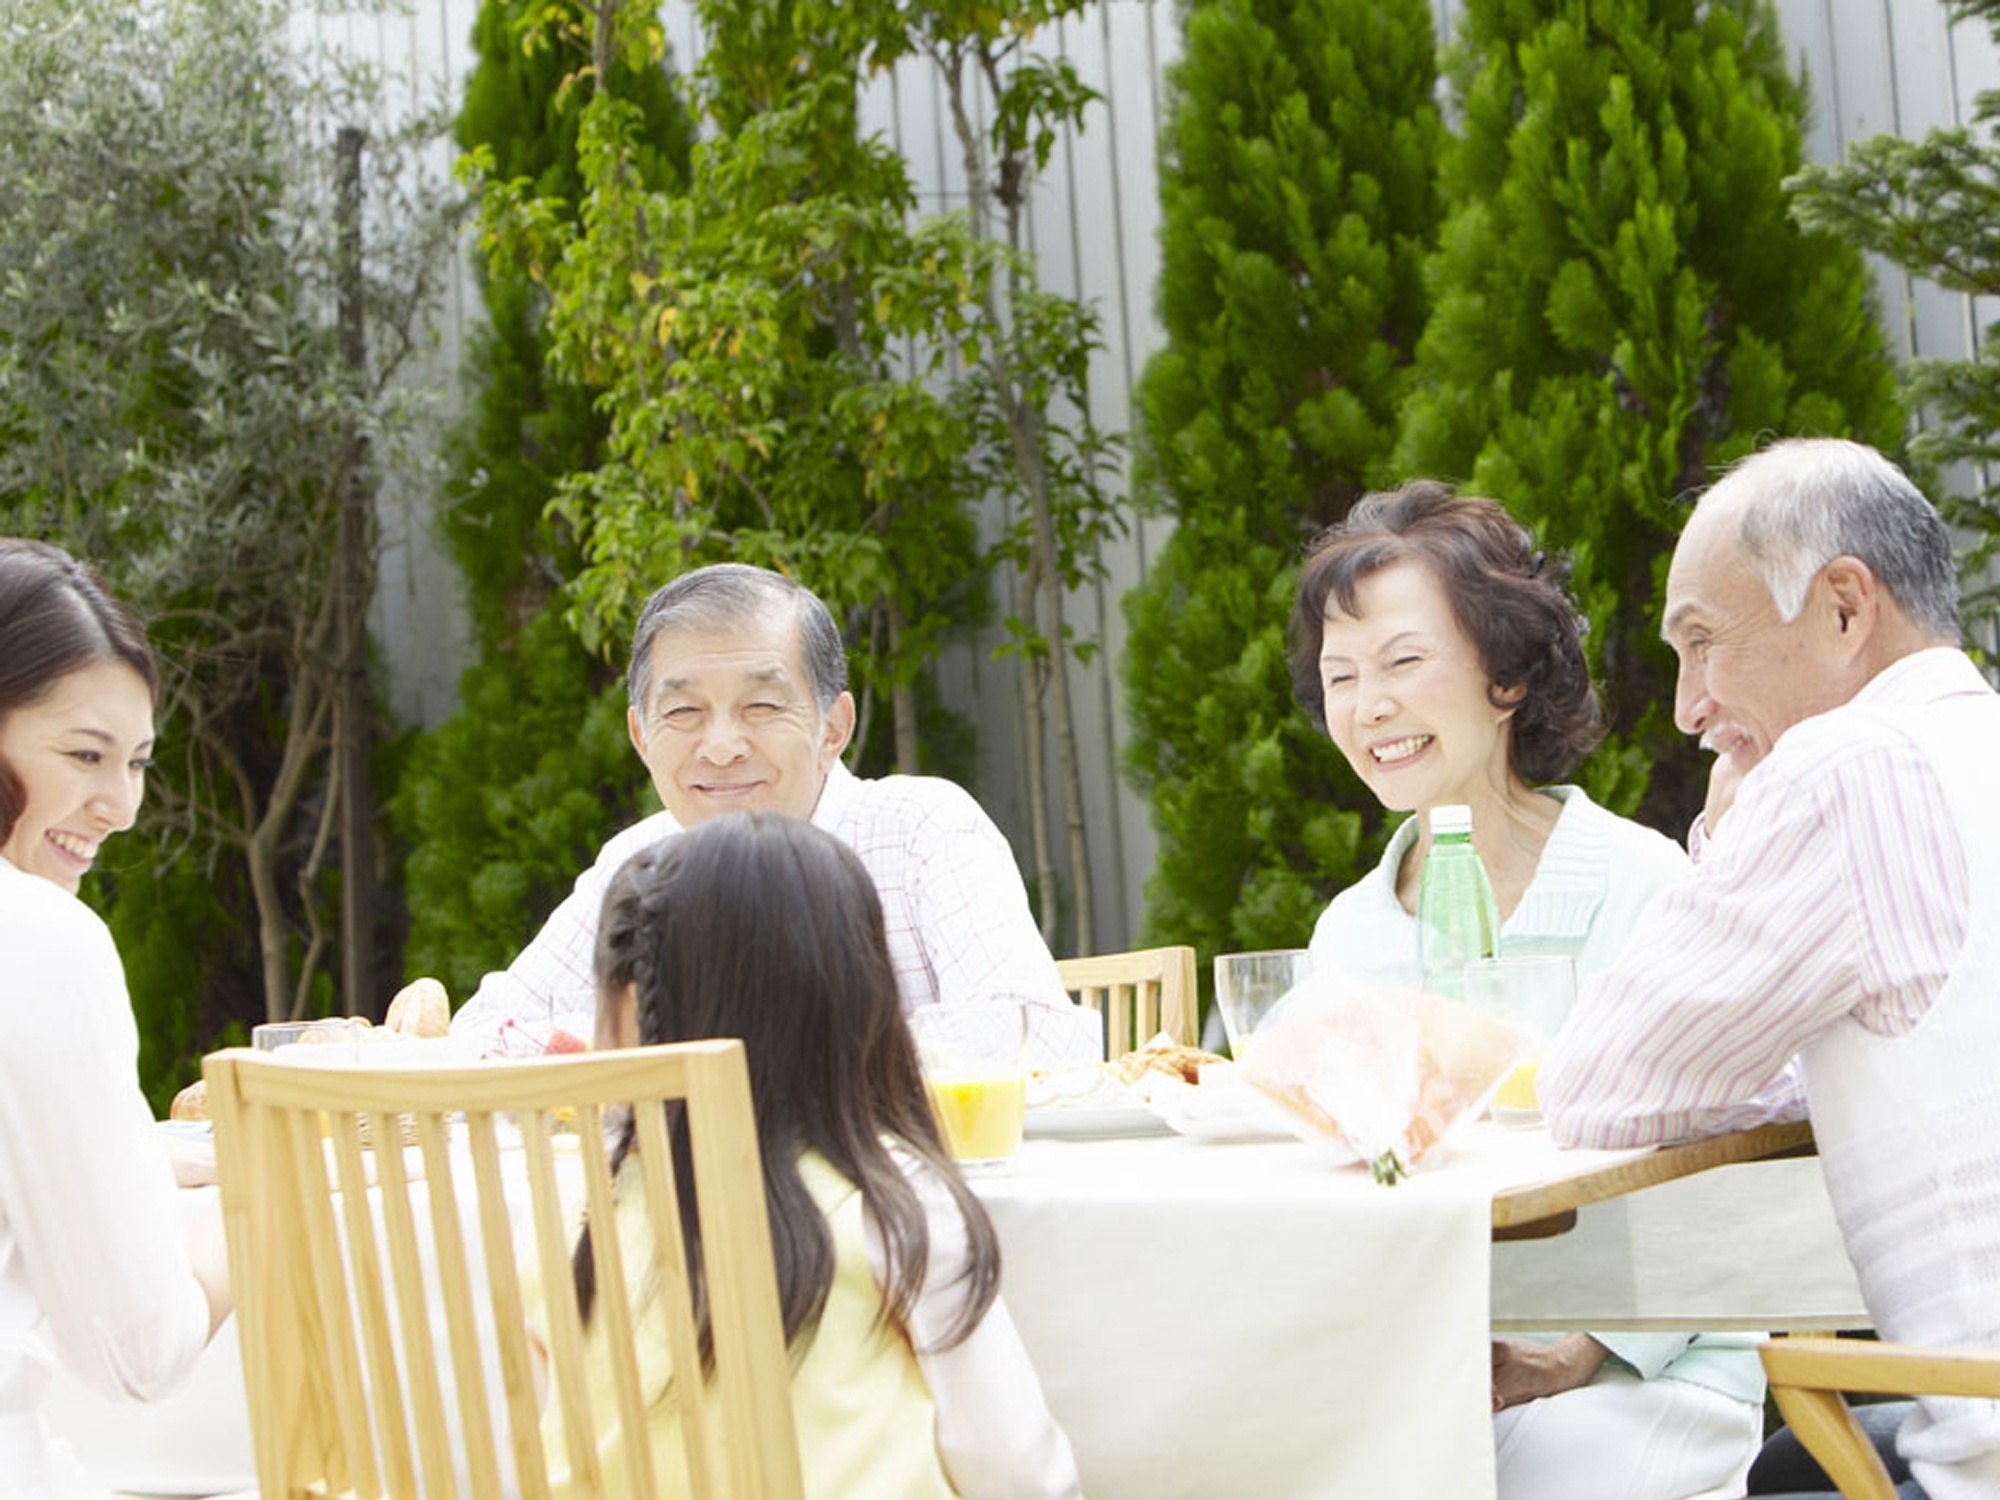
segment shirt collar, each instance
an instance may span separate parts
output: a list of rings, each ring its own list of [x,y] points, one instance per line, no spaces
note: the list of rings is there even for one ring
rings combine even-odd
[[[814,825],[827,832],[835,829],[857,794],[858,780],[837,757],[828,773],[810,818]]]
[[[1968,655],[1957,647],[1937,647],[1916,651],[1895,661],[1871,678],[1849,701],[1859,704],[1893,701],[1913,696],[1927,698],[1993,691]]]

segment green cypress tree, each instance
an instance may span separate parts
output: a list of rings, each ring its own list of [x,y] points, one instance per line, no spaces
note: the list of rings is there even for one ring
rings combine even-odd
[[[1142,377],[1141,496],[1177,524],[1142,585],[1125,598],[1131,633],[1124,671],[1135,735],[1127,756],[1130,778],[1150,798],[1162,848],[1148,888],[1147,933],[1209,952],[1301,943],[1329,894],[1354,880],[1381,841],[1379,808],[1291,695],[1284,638],[1302,543],[1359,499],[1393,432],[1397,397],[1426,310],[1420,272],[1439,217],[1432,172],[1442,141],[1428,0],[1197,0],[1186,9],[1184,59],[1174,69],[1161,161],[1162,269],[1157,301],[1169,340]]]
[[[2000,296],[2000,248],[1992,229],[2000,219],[2000,91],[1984,91],[1975,100],[1974,127],[1936,128],[1917,141],[1883,134],[1852,147],[1838,166],[1810,166],[1788,181],[1797,219],[1808,228],[1834,234],[1950,291],[1989,298]],[[2000,324],[1988,324],[1969,359],[1918,358],[1907,369],[1906,397],[1926,418],[1911,440],[1911,455],[1921,466],[1987,476],[1971,495],[1941,497],[1946,516],[1977,540],[1962,561],[1971,585],[1963,598],[1967,622],[2000,618],[2000,587],[1986,570],[2000,543],[2000,412]],[[1983,18],[2000,44],[2000,0],[1963,0],[1949,8],[1953,19]]]
[[[409,848],[403,875],[411,918],[403,969],[438,976],[462,1000],[485,970],[506,964],[611,832],[636,816],[651,793],[624,736],[622,678],[563,621],[563,588],[583,567],[575,535],[547,509],[561,479],[598,463],[607,422],[593,408],[596,391],[550,374],[543,325],[546,295],[527,274],[480,260],[478,271],[488,321],[469,343],[467,415],[448,443],[450,473],[440,525],[463,580],[479,656],[461,677],[458,708],[438,729],[416,737],[392,804],[394,826]],[[477,58],[454,133],[463,150],[486,148],[501,176],[531,182],[540,197],[574,221],[582,192],[577,139],[586,90],[575,79],[584,54],[551,44],[529,25],[541,8],[528,0],[486,0],[474,26]],[[620,57],[609,70],[609,86],[640,118],[631,169],[651,187],[684,181],[693,131],[669,72]]]
[[[1436,303],[1419,351],[1416,387],[1403,412],[1394,471],[1450,478],[1499,500],[1575,561],[1575,592],[1593,624],[1592,665],[1606,694],[1614,734],[1582,778],[1599,799],[1677,833],[1699,807],[1706,774],[1693,747],[1671,725],[1673,661],[1658,640],[1657,591],[1690,494],[1763,439],[1783,435],[1847,435],[1893,450],[1903,429],[1893,376],[1858,251],[1832,236],[1804,232],[1787,217],[1781,182],[1799,167],[1805,95],[1787,69],[1777,23],[1767,0],[1469,0],[1447,60],[1462,128],[1443,173],[1449,215],[1428,275]]]

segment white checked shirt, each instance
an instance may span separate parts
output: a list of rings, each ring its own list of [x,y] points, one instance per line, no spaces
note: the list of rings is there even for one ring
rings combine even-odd
[[[969,794],[950,780],[922,777],[859,778],[835,762],[810,821],[854,850],[874,879],[884,910],[887,942],[905,1007],[986,998],[1019,998],[1036,1003],[1033,1051],[1037,1062],[1101,1058],[1101,1022],[1068,999],[1029,908],[1021,877],[1006,839]],[[452,1021],[453,1035],[473,1037],[485,1052],[499,1049],[501,1028],[510,1020],[538,1039],[556,1026],[588,1041],[595,1026],[594,946],[603,896],[613,874],[637,851],[682,830],[664,810],[614,835],[536,936],[504,972],[490,973]]]

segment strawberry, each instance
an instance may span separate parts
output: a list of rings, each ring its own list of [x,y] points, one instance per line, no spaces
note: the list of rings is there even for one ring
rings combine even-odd
[[[566,1030],[558,1028],[552,1031],[544,1047],[545,1053],[551,1055],[588,1052],[588,1044]]]

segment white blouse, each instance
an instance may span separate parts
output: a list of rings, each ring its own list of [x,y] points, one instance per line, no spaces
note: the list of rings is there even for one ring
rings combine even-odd
[[[46,1455],[37,1413],[54,1359],[105,1394],[151,1400],[170,1391],[189,1371],[209,1336],[208,1302],[191,1269],[176,1180],[137,1080],[138,1037],[116,948],[104,923],[74,896],[0,858],[0,1212],[0,1492],[36,1494]]]
[[[901,1151],[893,1153],[915,1189],[925,1213],[929,1234],[925,1280],[909,1315],[910,1338],[936,1410],[938,1450],[955,1491],[968,1500],[1080,1500],[1081,1484],[1070,1443],[1050,1412],[1039,1379],[1002,1298],[996,1297],[969,1336],[950,1350],[937,1347],[957,1321],[969,1297],[970,1243],[958,1205],[934,1172]],[[878,1288],[890,1280],[887,1253],[875,1217],[864,1209],[866,1251]]]

